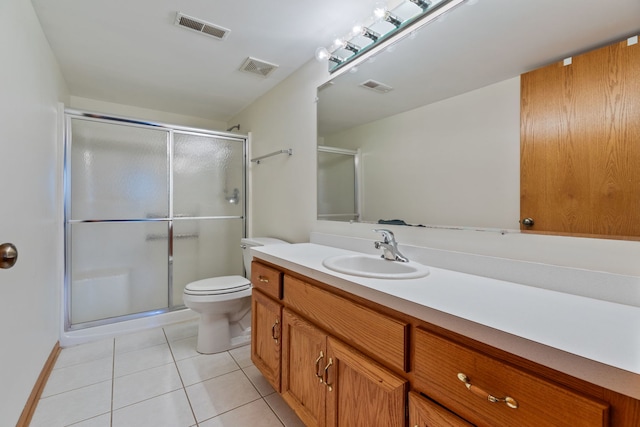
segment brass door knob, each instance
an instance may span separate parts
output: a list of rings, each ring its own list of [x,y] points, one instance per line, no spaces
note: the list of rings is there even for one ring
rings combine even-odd
[[[4,243],[0,245],[0,268],[7,269],[13,267],[17,261],[18,253],[17,248],[13,244],[9,243]]]

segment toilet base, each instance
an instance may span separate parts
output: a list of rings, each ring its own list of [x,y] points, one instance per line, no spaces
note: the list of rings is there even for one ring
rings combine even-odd
[[[200,319],[198,327],[198,333],[196,351],[202,354],[211,354],[218,353],[249,344],[251,337],[251,331],[250,327],[243,327],[246,323],[251,324],[243,319],[235,322],[229,322],[228,316],[224,314],[220,314],[200,313]],[[250,313],[245,317],[250,316]]]

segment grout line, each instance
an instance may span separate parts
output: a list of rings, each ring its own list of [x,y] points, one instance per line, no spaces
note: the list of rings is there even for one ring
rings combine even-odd
[[[199,422],[197,418],[188,394],[183,380],[182,375],[177,365],[177,362],[174,355],[172,347],[167,336],[166,332],[163,326],[162,330],[168,345],[174,365],[179,377],[182,388],[190,408],[193,418],[196,423],[195,426],[199,425]]]
[[[113,411],[114,399],[115,377],[115,363],[116,351],[115,336],[113,339],[112,362],[112,377],[111,398],[110,411],[109,416],[110,414],[110,419],[109,423],[110,427],[113,427]]]

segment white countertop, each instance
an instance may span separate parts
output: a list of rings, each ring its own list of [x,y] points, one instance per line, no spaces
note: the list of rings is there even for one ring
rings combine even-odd
[[[347,250],[310,243],[287,245],[274,245],[252,248],[253,255],[259,258],[418,318],[458,332],[550,367],[631,396],[640,399],[640,308],[483,277],[432,267],[428,276],[418,279],[396,280],[374,279],[337,273],[324,267],[321,261],[330,256],[356,253]]]

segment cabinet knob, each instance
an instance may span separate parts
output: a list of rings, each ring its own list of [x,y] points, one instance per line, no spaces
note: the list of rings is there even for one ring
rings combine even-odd
[[[533,218],[528,217],[521,220],[521,224],[525,226],[526,227],[531,227],[533,226],[535,222],[534,222]]]
[[[18,252],[16,247],[11,243],[4,243],[0,245],[0,269],[8,269],[14,266],[17,261],[18,257]]]

